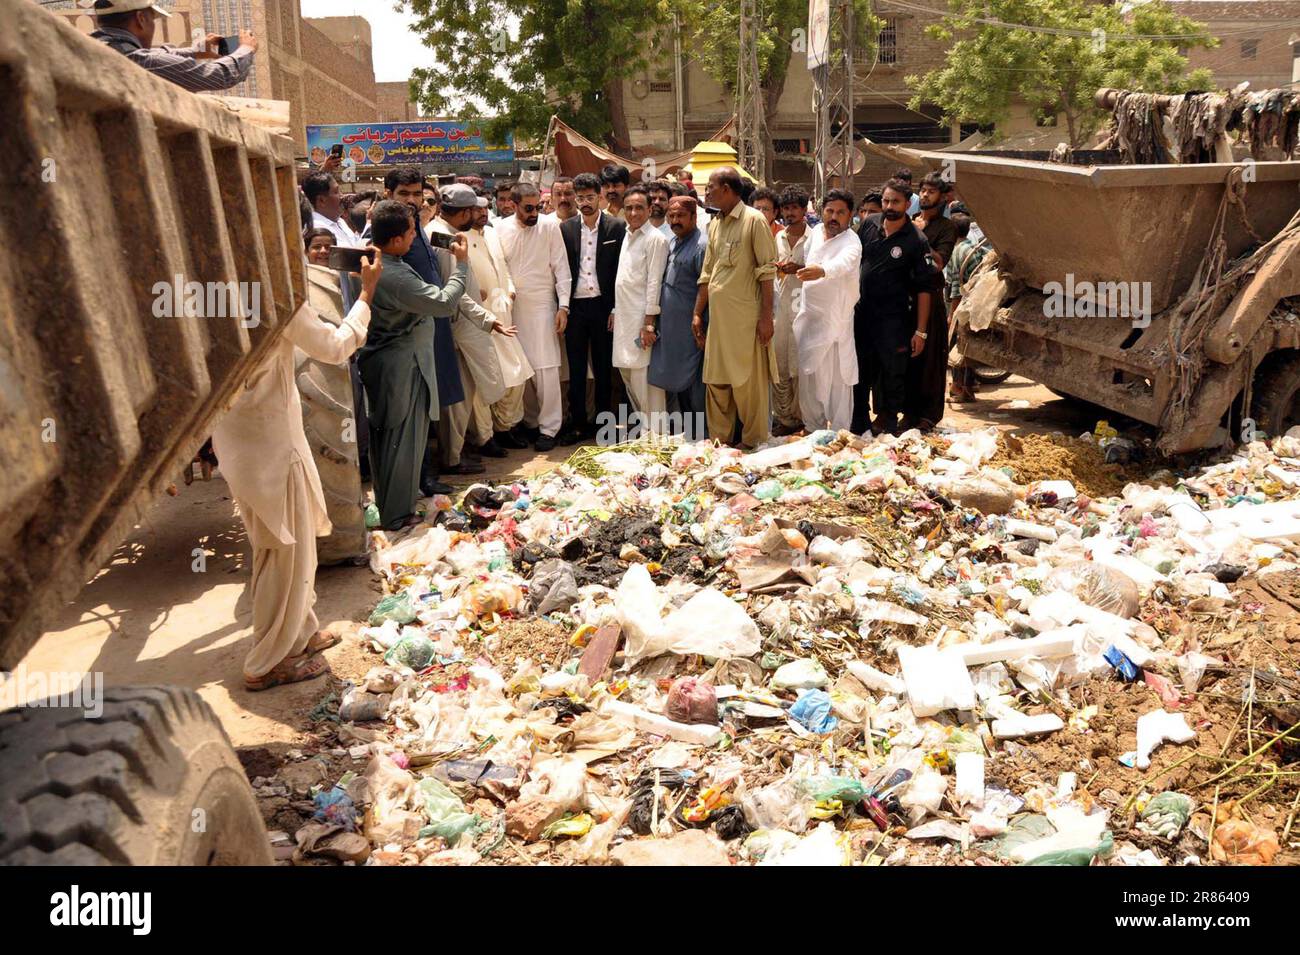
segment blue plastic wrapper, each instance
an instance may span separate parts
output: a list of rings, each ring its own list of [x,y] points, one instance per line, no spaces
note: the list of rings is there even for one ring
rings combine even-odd
[[[1136,681],[1140,675],[1140,669],[1120,651],[1115,646],[1109,646],[1103,653],[1104,658],[1116,671],[1119,676],[1126,682]]]
[[[316,821],[341,825],[349,831],[357,831],[357,812],[351,799],[345,790],[337,785],[330,790],[317,793],[313,800],[315,811],[313,817]]]
[[[809,731],[820,734],[831,733],[838,724],[839,719],[831,715],[831,698],[825,690],[813,689],[804,691],[798,698],[790,710],[790,716]]]

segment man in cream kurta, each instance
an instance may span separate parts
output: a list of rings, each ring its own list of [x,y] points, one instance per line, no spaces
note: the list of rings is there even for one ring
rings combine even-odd
[[[780,197],[780,211],[787,226],[775,235],[777,251],[777,275],[775,289],[774,345],[777,367],[777,377],[772,384],[773,414],[777,422],[776,435],[793,434],[803,427],[798,398],[798,358],[793,329],[794,316],[798,312],[801,283],[796,273],[804,266],[808,239],[808,227],[806,219],[808,196],[801,188],[790,187]]]
[[[773,339],[773,285],[777,247],[764,214],[740,202],[741,177],[733,167],[722,167],[711,174],[706,195],[708,202],[720,210],[709,226],[705,261],[701,271],[693,327],[697,339],[703,343],[708,428],[712,439],[728,444],[733,441],[737,416],[742,425],[741,444],[753,448],[769,439],[769,390],[776,372]],[[701,312],[708,306],[709,322],[706,335]]]
[[[517,337],[494,336],[492,340],[497,352],[505,394],[489,407],[478,396],[474,409],[473,432],[480,440],[484,436],[492,437],[499,446],[507,450],[526,447],[512,432],[523,419],[523,396],[525,384],[533,375],[533,369]],[[479,209],[482,225],[478,225],[466,234],[469,244],[470,268],[479,288],[482,304],[508,328],[514,325],[513,312],[515,288],[495,226],[487,229],[485,210]]]
[[[854,307],[859,297],[859,272],[862,249],[858,236],[850,228],[853,205],[852,195],[840,190],[830,190],[823,199],[822,222],[809,233],[805,266],[797,274],[803,283],[800,307],[794,321],[794,334],[798,348],[800,399],[805,427],[809,432],[829,427],[836,430],[852,427],[853,387],[858,381],[857,355],[853,340]]]
[[[627,226],[620,253],[615,284],[615,305],[613,315],[613,366],[619,368],[630,400],[645,424],[653,430],[661,429],[665,405],[665,393],[661,388],[648,384],[647,375],[657,316],[660,311],[660,291],[667,258],[667,242],[659,231],[649,224],[648,196],[645,187],[638,185],[629,188],[624,195],[622,208]]]
[[[561,338],[567,320],[572,281],[565,246],[557,224],[552,220],[539,220],[540,194],[535,185],[520,182],[514,187],[515,215],[498,221],[499,237],[516,290],[513,316],[524,351],[534,370],[532,403],[525,395],[524,425],[538,428],[537,450],[545,452],[553,449],[562,423],[562,400],[560,388]]]
[[[301,401],[295,379],[295,346],[317,361],[342,364],[367,340],[370,306],[382,267],[377,262],[362,271],[362,294],[338,326],[323,321],[309,304],[299,308],[263,363],[248,378],[233,405],[213,428],[213,445],[243,521],[253,553],[251,596],[254,645],[242,665],[248,689],[260,689],[319,676],[325,672],[324,660],[310,655],[333,644],[329,635],[317,634],[314,584],[317,562],[315,537],[329,534],[331,529],[320,480],[304,430]]]
[[[493,328],[500,327],[505,337],[514,335],[513,329],[506,329],[482,303],[481,292],[471,268],[467,274],[465,291],[452,318],[452,330],[466,399],[450,408],[439,420],[439,438],[442,448],[444,473],[458,473],[476,398],[481,395],[484,402],[491,404],[505,395],[505,387],[496,348],[492,342]],[[429,224],[429,235],[464,236],[468,244],[472,223],[479,198],[469,186],[454,183],[441,190],[440,215]],[[449,251],[434,246],[434,254],[442,274],[451,274],[457,264]],[[493,436],[489,433],[486,437],[472,436],[470,441],[479,446],[487,445]],[[498,450],[493,444],[484,449],[490,454]]]

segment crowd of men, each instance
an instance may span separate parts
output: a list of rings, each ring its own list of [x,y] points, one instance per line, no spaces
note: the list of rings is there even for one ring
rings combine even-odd
[[[915,192],[905,168],[859,203],[847,190],[830,189],[814,213],[805,190],[757,188],[733,167],[713,172],[700,200],[688,175],[633,184],[628,168],[610,164],[598,174],[556,177],[547,193],[528,182],[500,183],[491,191],[459,182],[435,190],[414,167],[390,170],[382,192],[343,197],[331,173],[317,170],[303,181],[308,254],[326,258],[330,245],[376,246],[385,257],[371,337],[357,361],[370,418],[370,463],[385,526],[410,521],[419,495],[449,491],[439,478],[484,473],[483,459],[530,447],[541,452],[594,439],[603,421],[633,422],[618,437],[677,431],[752,448],[777,435],[828,428],[877,433],[932,428],[943,418],[949,351],[949,312],[988,247],[940,174],[928,174]],[[971,376],[962,369],[953,376],[953,400],[972,398]],[[422,390],[397,369],[421,368]]]
[[[637,184],[623,165],[554,180],[546,195],[530,182],[498,183],[492,193],[463,181],[436,188],[414,166],[390,169],[379,192],[341,194],[334,157],[300,183],[310,294],[263,367],[254,371],[214,431],[213,449],[239,507],[253,551],[252,598],[253,647],[244,663],[245,684],[253,691],[321,675],[321,655],[339,636],[319,631],[314,613],[315,537],[330,532],[321,485],[304,432],[295,379],[295,349],[321,362],[353,364],[355,407],[366,416],[358,435],[384,528],[414,524],[420,497],[454,490],[438,478],[483,473],[482,459],[529,447],[541,452],[593,439],[602,420],[635,421],[617,435],[689,430],[697,420],[714,440],[752,449],[777,435],[828,428],[879,433],[934,426],[943,415],[948,350],[948,310],[986,251],[982,239],[939,175],[927,175],[915,195],[906,169],[856,204],[851,192],[831,187],[813,214],[806,191],[760,189],[733,167],[714,170],[701,194],[688,173]],[[258,41],[248,32],[233,51],[215,34],[193,48],[153,47],[156,21],[168,13],[147,0],[95,0],[99,39],[148,71],[193,91],[230,88],[248,75]],[[354,269],[331,268],[335,246],[368,250]],[[954,375],[953,398],[971,397],[969,375]]]

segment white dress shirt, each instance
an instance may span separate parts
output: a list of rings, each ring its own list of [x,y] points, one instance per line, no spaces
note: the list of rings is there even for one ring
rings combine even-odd
[[[598,244],[599,227],[605,212],[599,212],[595,226],[588,227],[584,218],[580,223],[580,246],[578,260],[578,279],[573,299],[585,299],[599,297],[601,292],[596,271],[596,259]]]
[[[660,311],[660,290],[668,253],[668,242],[661,233],[647,222],[635,231],[629,227],[623,240],[615,285],[615,298],[613,344],[613,366],[621,368],[638,368],[648,366],[651,349],[640,347],[640,334],[647,315],[657,315]]]
[[[313,228],[322,228],[328,230],[334,235],[336,245],[353,248],[362,248],[366,244],[350,227],[342,218],[331,221],[318,211],[313,211]]]

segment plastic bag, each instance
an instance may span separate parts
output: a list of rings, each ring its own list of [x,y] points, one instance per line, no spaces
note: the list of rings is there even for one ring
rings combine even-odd
[[[534,614],[543,615],[559,610],[566,610],[579,600],[579,594],[572,566],[566,562],[555,558],[540,561],[536,564],[529,586],[529,600],[531,609]]]
[[[842,776],[818,776],[801,781],[801,789],[815,801],[837,800],[843,803],[857,803],[862,801],[868,793],[866,786],[859,780]]]
[[[662,621],[662,634],[670,651],[679,654],[698,654],[711,658],[740,658],[754,656],[761,650],[761,635],[756,624],[740,605],[714,588],[706,588],[696,593],[680,607]]]
[[[336,785],[330,790],[317,793],[312,799],[315,810],[312,818],[317,821],[343,826],[349,833],[357,830],[357,813],[352,799],[344,789]]]
[[[690,724],[695,723],[718,724],[716,693],[713,686],[693,677],[680,677],[671,684],[665,709],[665,716],[677,722]]]
[[[809,821],[812,801],[801,793],[798,786],[793,780],[785,779],[746,794],[740,800],[747,822],[756,829],[782,829],[794,832],[803,832]]]
[[[467,591],[462,606],[466,606],[477,617],[491,617],[493,613],[500,614],[507,613],[515,609],[523,599],[519,586],[501,581],[490,581],[473,584]]]
[[[664,635],[661,614],[665,599],[655,586],[645,566],[637,562],[628,568],[618,586],[614,600],[615,607],[626,638],[626,659],[629,667],[644,658],[656,656],[668,650],[670,642]]]
[[[816,659],[805,658],[795,660],[785,664],[777,669],[770,682],[771,689],[778,691],[789,690],[818,689],[826,687],[829,683],[829,677],[820,663]]]
[[[408,592],[404,591],[400,593],[385,596],[378,602],[368,621],[370,626],[380,626],[386,621],[391,619],[400,624],[410,623],[416,619],[417,614],[412,600]]]
[[[482,824],[481,817],[467,813],[462,802],[445,784],[433,777],[425,777],[417,783],[417,790],[424,803],[424,811],[430,823],[421,830],[420,836],[437,835],[444,839],[449,845],[454,846],[465,833],[478,829]]]
[[[1108,856],[1114,849],[1113,837],[1108,829],[1102,833],[1100,841],[1095,845],[1054,851],[1046,853],[1022,863],[1026,866],[1089,866],[1094,858]]]
[[[945,453],[946,457],[965,462],[973,467],[977,467],[996,453],[997,449],[998,432],[996,428],[991,427],[976,431],[961,433],[953,440]]]
[[[1046,578],[1045,587],[1048,591],[1059,590],[1068,592],[1087,605],[1127,619],[1136,616],[1140,603],[1139,586],[1128,576],[1113,568],[1091,561],[1075,561],[1057,568]]]
[[[831,714],[832,702],[829,694],[822,689],[811,689],[802,692],[790,711],[790,717],[813,733],[824,734],[832,732],[839,723],[839,719]]]
[[[384,659],[389,665],[404,666],[418,672],[429,666],[434,659],[435,649],[433,642],[422,633],[415,633],[404,637],[385,654]]]
[[[1188,821],[1194,807],[1194,802],[1188,795],[1168,790],[1152,798],[1142,809],[1137,827],[1141,830],[1168,840],[1176,838],[1183,827]]]

